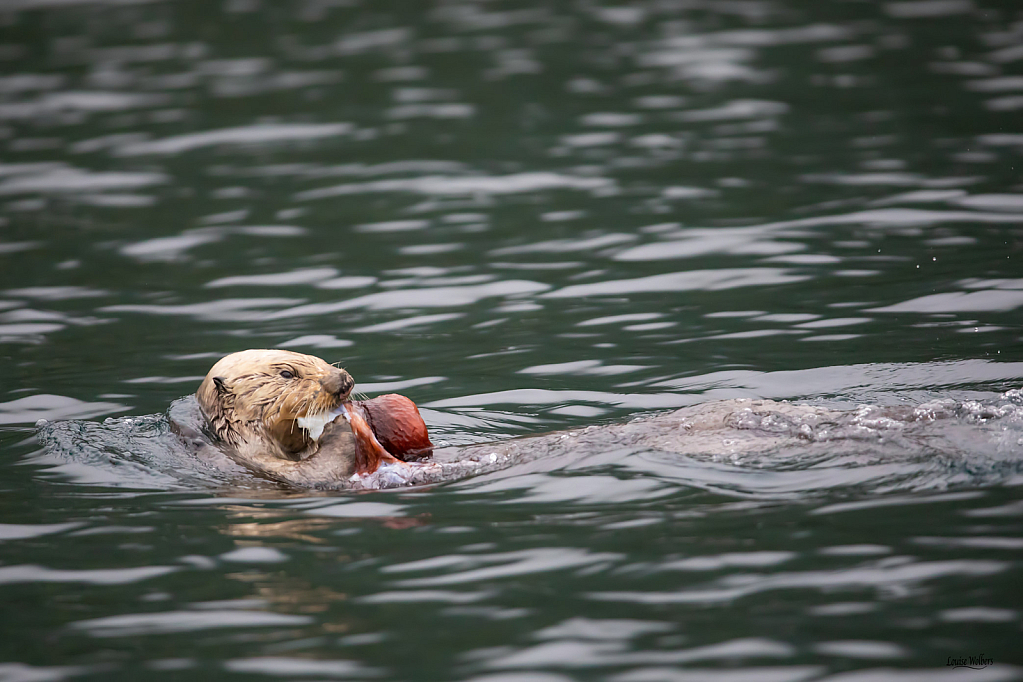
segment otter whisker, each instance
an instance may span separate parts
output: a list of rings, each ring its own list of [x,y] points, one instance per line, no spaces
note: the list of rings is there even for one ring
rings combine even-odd
[[[300,388],[296,386],[289,389],[278,403],[277,407],[279,416],[282,413],[286,403]]]
[[[287,389],[273,401],[269,401],[265,404],[272,406],[273,413],[268,410],[264,413],[263,420],[265,426],[269,423],[278,419],[282,413],[284,404],[287,400],[298,388],[296,385]]]

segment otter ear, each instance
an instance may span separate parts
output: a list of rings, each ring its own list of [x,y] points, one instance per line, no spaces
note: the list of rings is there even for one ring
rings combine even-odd
[[[217,377],[213,377],[212,379],[215,385],[217,392],[222,395],[229,391],[224,378],[219,376]]]

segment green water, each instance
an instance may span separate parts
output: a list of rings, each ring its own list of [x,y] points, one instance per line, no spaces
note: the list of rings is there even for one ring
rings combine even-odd
[[[863,469],[855,457],[821,466],[784,459],[714,464],[651,452],[590,453],[427,490],[334,496],[152,484],[133,455],[143,441],[80,443],[110,457],[103,464],[39,449],[35,421],[156,415],[194,388],[219,356],[249,347],[284,347],[343,362],[367,395],[396,390],[417,401],[437,443],[455,445],[615,421],[713,399],[748,397],[815,401],[832,407],[915,404],[937,399],[990,402],[1023,383],[1020,311],[1023,306],[1023,10],[1014,2],[951,0],[798,3],[755,0],[627,3],[399,2],[96,2],[12,0],[0,6],[0,662],[0,681],[148,679],[659,680],[1019,680],[1023,511],[1019,424],[1007,418],[994,457],[977,460],[917,444],[913,469]],[[970,655],[994,660],[980,671],[948,664]],[[978,431],[955,431],[966,452]]]

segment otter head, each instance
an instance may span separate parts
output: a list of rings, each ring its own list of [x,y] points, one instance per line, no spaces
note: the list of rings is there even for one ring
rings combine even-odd
[[[244,441],[263,440],[275,455],[289,459],[300,459],[319,437],[325,417],[340,406],[348,397],[354,385],[352,377],[345,371],[329,364],[317,357],[284,350],[247,350],[227,355],[214,365],[198,389],[196,396],[214,437],[236,447]]]

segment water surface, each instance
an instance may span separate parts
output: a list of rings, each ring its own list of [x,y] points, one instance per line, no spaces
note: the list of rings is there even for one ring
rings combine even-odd
[[[1020,317],[1023,300],[1023,11],[1010,0],[910,0],[815,3],[759,0],[629,4],[489,2],[112,2],[11,0],[0,15],[0,680],[149,679],[681,680],[1019,680],[1023,530],[1017,423],[988,416],[955,435],[969,452],[976,433],[1005,436],[985,458],[957,458],[960,448],[917,443],[908,478],[882,444],[816,461],[766,451],[755,461],[711,462],[650,451],[579,452],[428,490],[328,496],[197,476],[190,484],[153,475],[162,414],[224,354],[249,347],[284,347],[343,362],[367,395],[398,390],[420,404],[436,442],[458,445],[614,422],[722,398],[800,399],[837,410],[955,400],[957,405],[1001,405],[1023,382]],[[42,449],[33,426],[37,420],[79,419],[78,458]],[[969,655],[995,661],[980,671],[947,664]]]

